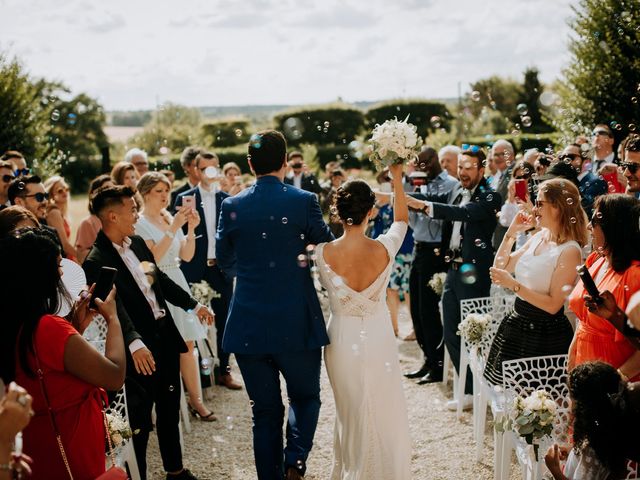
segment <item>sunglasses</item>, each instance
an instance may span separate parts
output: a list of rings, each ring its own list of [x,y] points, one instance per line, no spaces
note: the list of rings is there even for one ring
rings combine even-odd
[[[37,201],[35,202],[41,203],[49,199],[49,197],[48,193],[36,192],[38,193],[26,195],[21,195],[21,197],[32,197]]]
[[[16,177],[19,176],[23,175],[27,175],[30,173],[30,169],[29,168],[26,168],[22,169],[16,169],[14,172]]]
[[[562,154],[558,156],[558,159],[561,161],[567,160],[568,159],[572,161],[581,157],[577,154],[568,153],[566,154]]]
[[[15,177],[15,176],[7,174],[2,176],[2,179],[4,183],[9,183],[16,178]]]
[[[640,164],[639,163],[631,162],[620,162],[619,166],[624,170],[624,169],[628,169],[629,170],[631,174],[635,174],[638,170],[640,168]]]
[[[519,176],[514,176],[514,179],[519,180],[528,180],[528,176],[524,175],[517,175]]]
[[[477,145],[466,144],[462,144],[461,147],[462,151],[469,150],[474,153],[476,153],[481,150],[481,147]]]
[[[601,130],[597,130],[599,131],[595,131],[591,134],[594,136],[605,136],[610,137],[609,133],[607,131]]]

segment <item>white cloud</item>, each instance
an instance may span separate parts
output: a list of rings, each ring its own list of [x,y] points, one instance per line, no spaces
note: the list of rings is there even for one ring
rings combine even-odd
[[[494,0],[482,3],[471,0],[265,0],[185,0],[178,2],[167,0],[113,0],[107,4],[84,1],[50,2],[43,0],[5,0],[2,6],[4,25],[0,40],[0,48],[19,55],[32,75],[62,80],[75,91],[85,91],[99,98],[108,109],[153,108],[157,100],[199,105],[262,103],[306,103],[330,101],[340,96],[349,101],[407,96],[456,97],[459,81],[464,91],[470,82],[496,73],[519,78],[526,67],[537,66],[544,81],[554,80],[567,60],[566,42],[570,33],[565,21],[571,13],[568,0]]]

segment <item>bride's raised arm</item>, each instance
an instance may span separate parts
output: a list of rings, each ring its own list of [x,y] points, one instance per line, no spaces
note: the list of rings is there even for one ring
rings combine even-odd
[[[402,180],[403,176],[403,164],[395,164],[389,167],[389,170],[392,176],[394,195],[393,212],[394,210],[394,222],[403,222],[408,223],[408,210],[406,197],[404,191]]]

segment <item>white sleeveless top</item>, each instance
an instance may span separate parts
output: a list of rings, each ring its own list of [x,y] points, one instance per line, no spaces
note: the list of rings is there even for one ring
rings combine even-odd
[[[537,255],[533,254],[538,246],[539,246],[547,229],[543,229],[533,236],[529,247],[520,258],[515,267],[515,277],[518,282],[524,286],[539,293],[546,294],[550,294],[550,286],[553,273],[556,267],[559,256],[565,249],[573,246],[581,253],[582,251],[580,246],[577,242],[573,240],[554,246],[543,252]]]

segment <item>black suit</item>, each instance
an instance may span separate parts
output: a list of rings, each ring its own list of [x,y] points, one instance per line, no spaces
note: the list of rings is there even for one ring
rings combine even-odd
[[[317,179],[313,174],[307,173],[303,173],[301,180],[301,189],[307,191],[320,195],[322,189]],[[293,178],[289,178],[288,176],[284,178],[284,183],[290,185],[294,185]]]
[[[180,354],[188,351],[167,307],[167,301],[186,310],[195,308],[197,303],[187,292],[177,285],[156,266],[152,285],[159,307],[166,312],[165,316],[156,320],[153,311],[140,287],[108,237],[101,230],[83,265],[89,284],[96,282],[102,265],[118,269],[115,282],[117,290],[117,309],[127,350],[127,374],[126,381],[128,414],[132,430],[141,430],[134,437],[134,447],[141,477],[146,479],[146,450],[149,433],[153,427],[151,416],[152,406],[156,405],[158,440],[165,471],[177,471],[182,469],[182,458],[179,434],[180,371],[179,360]],[[140,339],[151,352],[156,364],[156,371],[150,376],[138,374],[128,347],[135,339]],[[141,262],[149,262],[155,266],[154,257],[142,238],[132,235],[130,248]]]
[[[489,276],[489,269],[493,262],[494,254],[491,241],[496,225],[496,212],[500,209],[501,201],[500,195],[489,188],[484,177],[471,197],[471,201],[460,207],[461,188],[454,188],[449,198],[449,204],[433,203],[433,217],[444,220],[442,237],[444,250],[449,248],[455,221],[462,221],[460,251],[453,255],[449,254],[450,260],[442,298],[443,310],[444,341],[455,367],[459,372],[459,361],[461,345],[457,330],[460,320],[460,300],[480,297],[489,296],[491,283]],[[468,373],[465,393],[472,393],[472,377]],[[462,263],[454,262],[455,258],[461,258]]]

